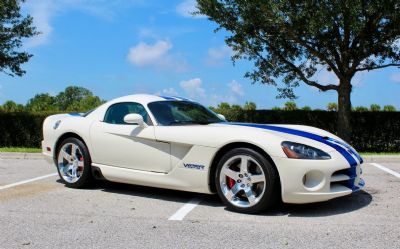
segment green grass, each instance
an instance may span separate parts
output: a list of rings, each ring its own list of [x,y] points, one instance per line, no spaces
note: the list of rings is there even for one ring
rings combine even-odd
[[[367,156],[382,155],[392,155],[396,156],[399,155],[400,157],[400,152],[360,152],[360,155],[363,156]]]
[[[11,152],[28,153],[40,153],[42,150],[39,148],[35,148],[17,147],[0,147],[0,152]]]
[[[10,152],[29,153],[40,153],[42,150],[39,148],[35,148],[17,147],[0,147],[0,152]],[[400,156],[400,152],[360,152],[361,156],[365,156],[384,155],[396,155]]]

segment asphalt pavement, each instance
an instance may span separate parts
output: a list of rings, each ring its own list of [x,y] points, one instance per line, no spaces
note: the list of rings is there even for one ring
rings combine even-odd
[[[363,177],[367,183],[365,189],[348,196],[321,203],[299,205],[283,204],[258,215],[248,215],[236,213],[226,210],[217,196],[175,191],[107,182],[100,182],[89,189],[68,189],[60,182],[54,166],[49,164],[39,156],[4,154],[0,154],[0,248],[400,248],[400,157],[372,157],[363,165]]]

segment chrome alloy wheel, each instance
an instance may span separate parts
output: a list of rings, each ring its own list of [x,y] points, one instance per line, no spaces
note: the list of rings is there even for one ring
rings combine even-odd
[[[80,149],[76,144],[72,143],[67,143],[62,146],[59,152],[58,157],[58,168],[61,176],[66,182],[70,183],[74,183],[78,181],[83,174],[84,166],[84,159],[83,154]]]
[[[232,157],[223,164],[219,178],[220,186],[223,194],[232,205],[243,208],[251,207],[258,203],[263,196],[265,189],[265,174],[260,164],[250,156],[246,155],[238,155]]]

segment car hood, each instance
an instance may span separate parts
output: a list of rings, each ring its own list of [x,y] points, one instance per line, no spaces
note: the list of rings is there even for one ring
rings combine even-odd
[[[308,133],[313,134],[317,136],[333,138],[333,139],[338,140],[344,143],[345,143],[345,141],[333,134],[329,132],[315,127],[302,125],[293,125],[271,124],[265,124],[251,123],[229,122],[225,122],[223,123],[219,123],[214,125],[234,125],[238,126],[247,127],[251,129],[262,129],[268,132],[276,132],[287,133],[297,135],[296,131]]]

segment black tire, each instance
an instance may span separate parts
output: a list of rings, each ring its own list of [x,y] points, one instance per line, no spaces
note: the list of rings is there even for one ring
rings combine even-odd
[[[227,152],[220,160],[218,164],[215,177],[216,189],[219,196],[228,209],[237,212],[253,214],[254,213],[258,213],[274,206],[278,202],[280,194],[279,191],[279,176],[274,166],[260,153],[250,148],[236,148]],[[239,156],[250,157],[252,163],[249,163],[257,166],[251,166],[257,168],[261,167],[264,174],[265,183],[254,183],[251,184],[249,188],[252,189],[251,193],[255,193],[254,188],[260,189],[264,189],[262,193],[257,197],[260,197],[256,203],[251,206],[245,207],[238,206],[238,204],[235,205],[229,201],[223,192],[223,187],[225,191],[230,188],[225,186],[232,184],[237,184],[237,180],[230,180],[235,183],[220,183],[220,176],[224,178],[226,175],[221,176],[221,173],[225,163],[229,160],[233,160]],[[235,196],[234,200],[241,200],[242,197],[245,201],[246,197],[245,190],[239,190]],[[232,171],[239,174],[241,172]],[[251,176],[250,169],[249,171],[249,176]],[[230,190],[234,190],[233,186]],[[250,199],[248,199],[249,203],[250,206]],[[256,162],[259,164],[257,165],[254,163]],[[251,179],[250,177],[245,179]],[[244,184],[239,185],[243,186]]]
[[[93,182],[93,178],[91,170],[91,158],[88,150],[85,144],[80,140],[76,138],[71,137],[64,140],[62,142],[58,147],[57,154],[55,159],[57,170],[61,180],[67,187],[72,188],[84,188],[89,186]],[[71,183],[65,180],[60,171],[60,168],[58,164],[58,159],[60,155],[61,150],[65,144],[72,144],[76,145],[79,149],[82,155],[83,159],[83,171],[79,178],[76,182]]]

